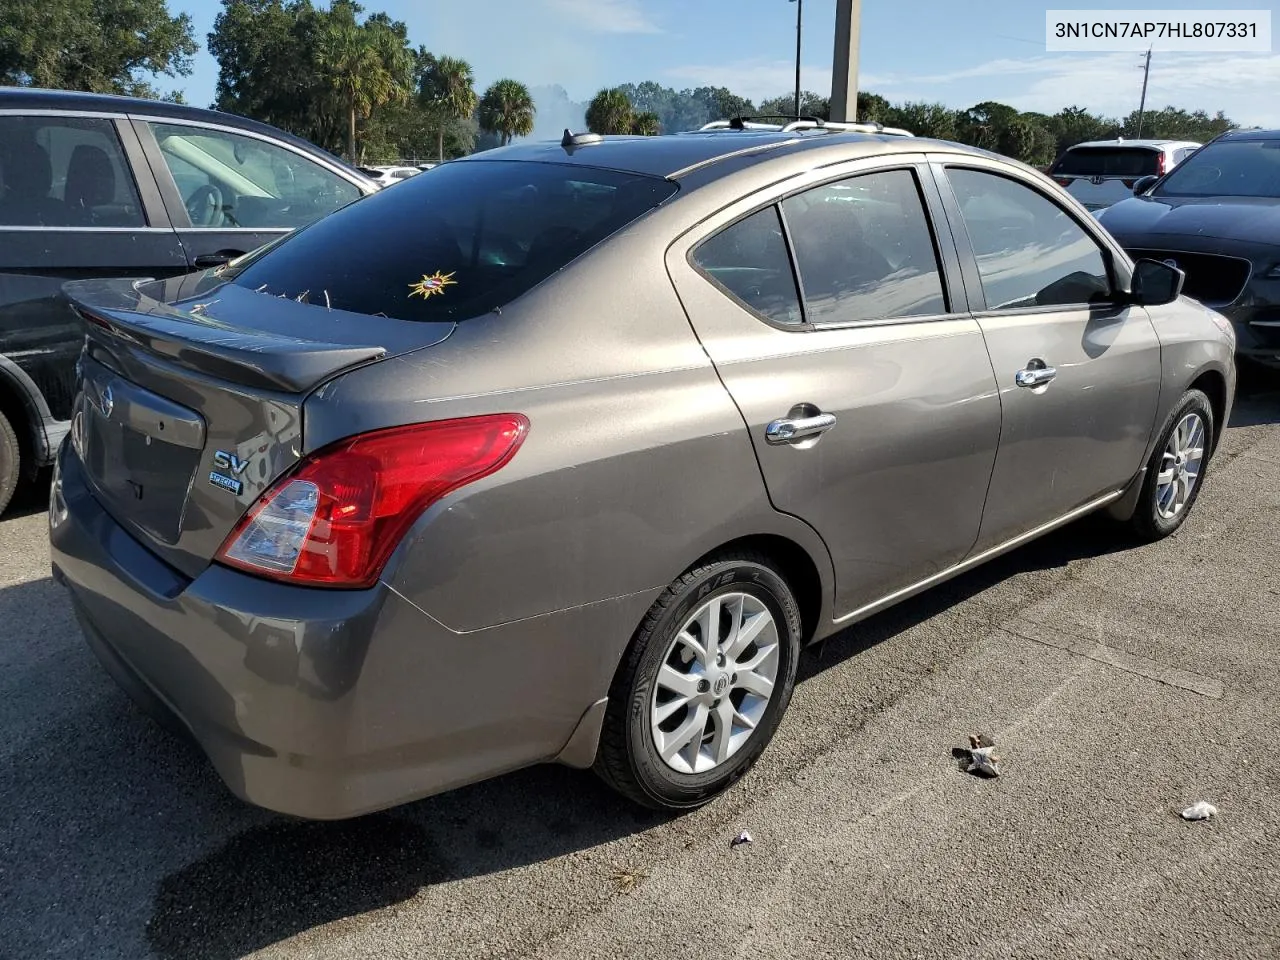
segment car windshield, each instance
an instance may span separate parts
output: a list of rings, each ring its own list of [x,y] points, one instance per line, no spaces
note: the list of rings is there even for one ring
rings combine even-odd
[[[1137,177],[1158,174],[1158,151],[1142,148],[1102,147],[1082,147],[1068,150],[1059,160],[1050,171],[1052,175],[1089,177],[1096,176]]]
[[[1280,140],[1228,140],[1207,145],[1179,166],[1163,180],[1151,195],[1156,196],[1181,197],[1237,196],[1242,197],[1280,197]]]
[[[575,165],[513,161],[468,161],[443,165],[427,177],[410,177],[395,189],[367,197],[229,266],[223,277],[268,295],[297,299],[317,306],[413,321],[456,321],[478,316],[509,303],[613,233],[670,197],[678,187],[665,179]]]

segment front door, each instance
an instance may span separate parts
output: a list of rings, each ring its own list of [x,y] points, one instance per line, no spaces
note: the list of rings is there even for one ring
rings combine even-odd
[[[880,162],[850,165],[861,172],[777,197],[762,195],[720,212],[693,237],[672,249],[667,262],[696,331],[743,416],[773,505],[815,527],[830,550],[835,571],[837,616],[847,616],[960,561],[977,538],[999,435],[999,403],[981,329],[965,311],[950,238],[933,236],[921,190],[931,187],[912,163],[879,170]]]
[[[971,276],[970,299],[987,344],[999,387],[1003,419],[1000,447],[977,550],[994,546],[1121,490],[1141,468],[1154,425],[1160,386],[1160,344],[1145,308],[1121,304],[1105,247],[1069,213],[1032,184],[967,162],[963,165],[933,165],[951,217],[960,221],[953,230]]]
[[[164,120],[134,120],[134,126],[155,167],[163,195],[192,268],[205,269],[255,249],[362,196],[361,190],[351,181],[283,143],[226,128]]]

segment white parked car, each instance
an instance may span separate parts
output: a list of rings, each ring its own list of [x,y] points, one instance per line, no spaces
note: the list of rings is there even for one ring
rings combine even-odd
[[[1134,185],[1139,179],[1149,176],[1163,176],[1202,146],[1197,142],[1166,140],[1118,140],[1083,142],[1067,149],[1049,170],[1049,175],[1088,209],[1095,212],[1132,196]]]
[[[381,187],[386,187],[416,175],[422,172],[420,168],[412,166],[390,165],[380,165],[358,168],[372,179]]]

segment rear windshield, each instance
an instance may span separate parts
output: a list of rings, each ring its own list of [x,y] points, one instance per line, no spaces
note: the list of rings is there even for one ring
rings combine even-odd
[[[1073,148],[1064,154],[1050,171],[1053,175],[1086,176],[1138,177],[1158,174],[1158,152],[1151,149],[1114,147]]]
[[[670,197],[677,185],[664,179],[573,165],[510,161],[466,161],[441,165],[428,176],[417,176],[351,204],[228,268],[223,277],[268,295],[288,297],[317,306],[413,321],[457,321],[485,314],[514,300],[611,234]]]
[[[1238,141],[1222,141],[1205,146],[1173,170],[1158,187],[1153,195],[1197,197],[1221,196],[1280,198],[1280,140],[1242,140]]]

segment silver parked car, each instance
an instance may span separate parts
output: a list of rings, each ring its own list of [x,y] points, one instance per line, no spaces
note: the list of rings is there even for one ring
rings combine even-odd
[[[369,197],[216,271],[149,283],[85,281],[66,285],[87,333],[72,431],[59,455],[49,514],[54,569],[105,667],[147,708],[195,737],[233,791],[255,804],[309,818],[351,817],[546,760],[591,768],[636,802],[674,810],[702,804],[739,778],[764,750],[788,707],[801,647],[1071,520],[1104,509],[1141,540],[1169,535],[1185,521],[1231,408],[1235,382],[1231,326],[1179,293],[1182,274],[1154,260],[1134,264],[1085,210],[1030,168],[966,147],[912,138],[815,130],[732,130],[640,139],[582,136],[485,152]]]
[[[1131,196],[1137,183],[1144,178],[1157,178],[1164,175],[1198,150],[1201,145],[1196,142],[1169,140],[1117,140],[1083,142],[1065,150],[1049,170],[1051,176],[1090,211],[1100,211]]]

